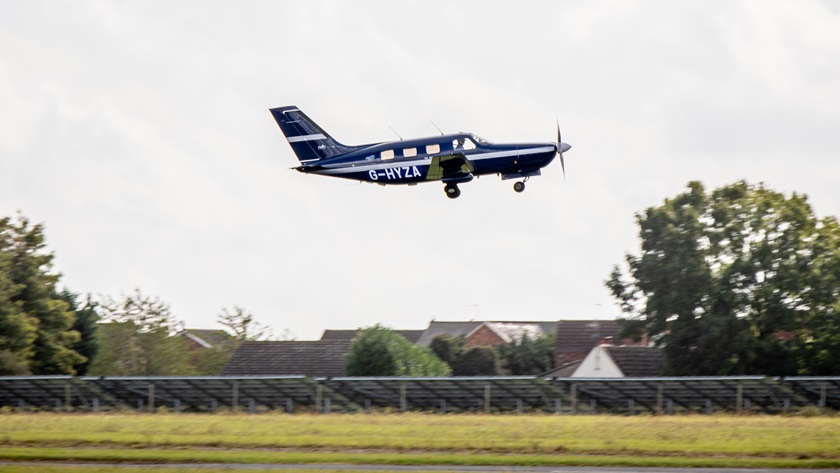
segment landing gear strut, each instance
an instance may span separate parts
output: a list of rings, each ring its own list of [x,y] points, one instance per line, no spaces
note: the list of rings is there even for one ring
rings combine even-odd
[[[451,199],[454,199],[460,196],[460,190],[456,184],[452,183],[445,185],[444,190],[447,197]]]

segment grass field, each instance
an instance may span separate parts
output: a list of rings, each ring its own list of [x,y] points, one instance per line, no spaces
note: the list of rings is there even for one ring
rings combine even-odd
[[[581,465],[815,467],[840,467],[840,417],[735,416],[605,416],[377,414],[328,415],[308,414],[268,414],[251,416],[243,414],[81,414],[19,413],[0,415],[0,460],[48,460],[162,462],[292,463],[451,464]]]

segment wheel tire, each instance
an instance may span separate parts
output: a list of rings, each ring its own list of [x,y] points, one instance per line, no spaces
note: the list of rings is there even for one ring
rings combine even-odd
[[[524,191],[525,187],[525,186],[524,182],[518,181],[516,182],[515,182],[513,187],[515,191],[515,192],[520,193]]]
[[[460,189],[455,185],[446,185],[444,189],[445,192],[447,197],[451,199],[454,199],[460,196]]]

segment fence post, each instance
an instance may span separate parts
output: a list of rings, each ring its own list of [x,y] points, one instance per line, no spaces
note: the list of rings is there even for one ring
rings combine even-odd
[[[485,386],[484,401],[484,408],[486,413],[490,413],[491,393],[491,388],[490,384],[486,384]]]
[[[148,400],[149,412],[150,412],[154,413],[155,407],[155,387],[154,383],[149,383],[148,388]]]
[[[664,394],[664,385],[660,382],[657,386],[657,414],[662,414],[663,410]]]
[[[405,412],[407,409],[407,402],[406,387],[405,383],[400,383],[400,412]]]
[[[822,383],[820,389],[820,395],[819,408],[823,408],[827,407],[827,387],[826,383]]]
[[[571,410],[573,414],[577,414],[577,383],[573,383],[571,387],[571,391],[570,395],[571,399]]]
[[[742,408],[743,398],[743,386],[742,382],[739,381],[737,385],[736,394],[736,413],[740,413]]]
[[[445,414],[447,410],[446,400],[444,399],[440,399],[440,412],[441,414]]]
[[[232,403],[231,408],[234,412],[238,411],[239,404],[238,400],[239,394],[239,385],[238,381],[234,381],[232,387]]]
[[[72,405],[72,384],[68,382],[68,383],[65,384],[65,392],[64,409],[68,411],[71,409]]]
[[[562,401],[560,398],[556,398],[555,401],[554,413],[558,414],[562,412]]]

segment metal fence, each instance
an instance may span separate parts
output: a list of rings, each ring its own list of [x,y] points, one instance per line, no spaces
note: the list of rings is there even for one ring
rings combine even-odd
[[[397,411],[419,410],[445,412],[514,412],[656,414],[735,412],[784,413],[810,407],[840,410],[840,377],[801,377],[779,378],[759,377],[563,378],[520,377],[442,377],[438,378],[362,377],[316,378],[301,376],[191,377],[113,377],[14,376],[0,378],[0,407],[7,410],[108,411],[132,409],[147,413],[165,409],[174,412],[216,412],[223,409],[250,412],[278,411],[351,412],[378,409]]]

